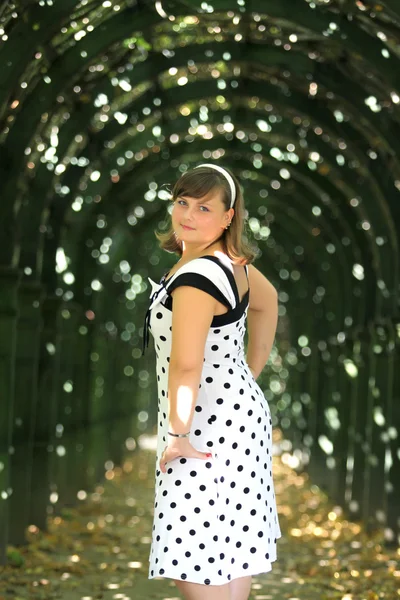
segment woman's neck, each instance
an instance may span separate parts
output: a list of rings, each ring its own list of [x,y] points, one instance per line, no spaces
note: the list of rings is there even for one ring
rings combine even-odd
[[[196,251],[191,249],[189,250],[183,251],[179,261],[186,262],[201,256],[213,254],[215,252],[220,252],[225,253],[224,248],[219,244],[217,245],[212,245],[203,249],[199,249]]]

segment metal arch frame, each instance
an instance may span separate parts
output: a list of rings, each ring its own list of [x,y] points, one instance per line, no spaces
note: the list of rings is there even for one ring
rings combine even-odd
[[[71,170],[68,170],[68,172],[67,174],[66,172],[66,179],[62,180],[69,188],[69,178],[68,173],[71,175]],[[329,149],[326,147],[323,151],[324,154],[326,154],[326,150]],[[75,169],[75,170],[79,171],[79,168]],[[352,175],[354,175],[353,172]],[[261,134],[260,135],[261,137]],[[132,141],[133,143],[133,140]]]
[[[109,29],[111,20],[110,20],[105,23]],[[318,14],[318,18],[317,19],[319,23],[321,23],[320,16],[322,15]],[[297,2],[299,4],[299,8],[300,8],[300,5],[304,11],[304,5]],[[307,23],[307,27],[310,28],[310,20],[308,20]],[[94,53],[92,53],[90,58],[94,58],[92,57],[96,55],[95,51]],[[276,15],[277,17],[282,16],[279,12],[279,15]],[[257,1],[254,5],[258,5]],[[115,22],[115,16],[113,22],[114,24]],[[265,4],[262,6],[265,7]],[[274,9],[272,9],[273,11],[274,13]],[[121,15],[117,15],[118,17]],[[89,62],[89,60],[85,62]],[[122,14],[124,13],[119,13]],[[301,17],[300,20],[301,22]],[[153,14],[152,16],[154,16]],[[369,41],[371,41],[370,39]],[[74,48],[73,50],[75,50]],[[103,27],[104,29],[104,26]],[[112,35],[111,36],[112,38]]]
[[[203,92],[204,90],[205,85],[203,83]],[[98,143],[98,139],[96,142],[96,146]],[[388,221],[385,221],[386,225]],[[382,198],[381,199],[382,201]]]
[[[296,102],[296,106],[298,106],[298,102]],[[100,139],[102,137],[100,134]],[[250,82],[249,81],[249,83],[250,83]],[[252,83],[253,83],[253,82],[252,81]],[[270,89],[270,91],[271,91],[271,90]],[[168,91],[167,92],[168,94]],[[297,100],[298,100],[298,99],[297,98]],[[97,141],[97,143],[98,143],[98,142]]]

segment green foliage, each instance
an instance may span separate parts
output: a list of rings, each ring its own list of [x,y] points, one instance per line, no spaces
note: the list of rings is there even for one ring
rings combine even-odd
[[[9,564],[14,567],[20,567],[24,566],[25,562],[25,558],[24,558],[19,550],[11,546],[7,546],[7,558],[8,564]]]

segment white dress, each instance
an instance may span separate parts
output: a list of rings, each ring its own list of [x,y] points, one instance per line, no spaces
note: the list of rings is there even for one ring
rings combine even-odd
[[[268,403],[245,361],[243,345],[249,293],[240,301],[230,258],[204,255],[187,263],[159,284],[152,282],[151,302],[146,316],[143,351],[148,340],[148,327],[155,341],[158,394],[158,440],[156,458],[154,516],[148,578],[163,577],[210,585],[222,585],[236,578],[268,572],[277,558],[276,543],[281,534],[277,512],[272,471],[272,422]],[[190,442],[197,450],[212,453],[210,460],[178,458],[167,464],[167,472],[163,474],[159,468],[159,460],[167,442],[168,411],[167,390],[171,343],[172,299],[170,292],[180,285],[193,286],[209,293],[228,307],[228,312],[214,317],[206,340],[203,366],[191,429]]]

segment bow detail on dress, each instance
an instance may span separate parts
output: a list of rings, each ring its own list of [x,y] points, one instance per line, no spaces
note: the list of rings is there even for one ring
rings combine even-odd
[[[152,288],[150,296],[150,304],[146,312],[143,329],[143,338],[142,357],[145,353],[145,348],[148,347],[149,340],[150,318],[151,310],[157,302],[158,303],[164,297],[167,292],[162,282],[160,283],[154,282],[149,276],[148,279]]]

